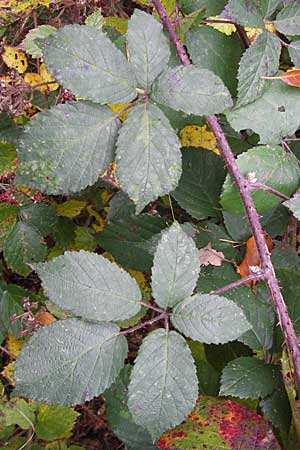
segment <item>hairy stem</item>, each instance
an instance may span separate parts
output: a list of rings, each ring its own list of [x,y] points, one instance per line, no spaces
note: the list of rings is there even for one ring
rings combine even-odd
[[[251,190],[248,181],[241,175],[235,158],[216,116],[212,115],[207,117],[208,123],[217,140],[219,148],[223,156],[229,171],[241,196],[257,247],[265,280],[268,286],[274,306],[278,316],[294,371],[295,384],[299,394],[300,392],[300,350],[294,328],[289,316],[286,305],[282,296],[272,263],[268,249],[266,245],[263,230],[260,223],[258,214],[255,208],[251,194]],[[160,0],[152,0],[155,6],[164,26],[176,48],[178,56],[183,65],[190,65],[191,63],[183,45],[177,36],[173,28],[172,23],[165,10]]]
[[[262,183],[256,182],[252,183],[250,183],[250,188],[251,190],[258,189],[263,190],[272,194],[284,200],[290,200],[290,197],[287,196],[279,191],[276,190]]]

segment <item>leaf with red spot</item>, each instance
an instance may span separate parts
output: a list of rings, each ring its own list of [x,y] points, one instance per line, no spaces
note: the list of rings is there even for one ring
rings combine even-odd
[[[158,447],[162,450],[187,450],[198,449],[247,450],[280,450],[280,447],[271,429],[261,416],[257,414],[252,410],[237,402],[210,397],[201,396],[197,403],[196,407],[184,423],[178,426],[174,429],[163,434],[157,443]]]

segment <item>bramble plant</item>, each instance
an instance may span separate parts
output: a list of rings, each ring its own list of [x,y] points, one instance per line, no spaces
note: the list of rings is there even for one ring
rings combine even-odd
[[[293,450],[300,440],[300,376],[299,319],[300,265],[296,249],[300,178],[299,145],[300,76],[297,70],[281,72],[292,64],[300,66],[300,6],[298,1],[264,0],[178,1],[174,15],[165,9],[169,2],[153,0],[154,12],[147,1],[137,2],[148,10],[135,9],[128,22],[126,36],[106,28],[108,23],[99,11],[88,17],[84,25],[67,25],[59,29],[45,25],[36,28],[23,40],[26,52],[45,61],[43,85],[62,85],[61,103],[51,102],[21,128],[6,122],[2,128],[3,172],[14,158],[12,141],[16,143],[18,160],[14,184],[0,194],[0,235],[5,263],[9,269],[26,278],[33,270],[38,276],[47,300],[42,301],[56,318],[41,327],[35,321],[27,294],[16,293],[10,284],[1,283],[0,336],[19,335],[20,325],[15,319],[25,311],[31,337],[24,344],[14,366],[15,395],[36,401],[29,414],[48,405],[76,406],[103,394],[111,427],[129,450],[213,448]],[[141,330],[143,338],[132,367],[128,363],[128,338]],[[247,241],[247,252],[236,273],[241,256],[234,244]],[[82,227],[71,220],[86,211],[88,226]],[[141,281],[137,272],[151,272],[151,294],[146,280]],[[243,405],[232,400],[216,399],[217,395],[246,399]],[[49,254],[45,238],[49,236],[56,242]],[[26,296],[25,309],[14,299]],[[105,211],[108,222],[103,221],[97,209]],[[72,425],[77,413],[68,408]],[[37,427],[40,439],[47,435]]]

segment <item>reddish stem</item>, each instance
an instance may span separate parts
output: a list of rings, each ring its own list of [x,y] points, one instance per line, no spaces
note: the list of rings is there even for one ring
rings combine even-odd
[[[260,273],[252,274],[235,281],[223,287],[210,292],[210,295],[218,295],[229,290],[231,290],[249,282],[256,281],[258,281],[264,279],[265,277],[264,273]]]
[[[255,208],[251,194],[251,190],[248,181],[241,175],[233,153],[227,141],[226,137],[219,124],[216,116],[212,115],[207,117],[208,123],[215,136],[229,171],[240,193],[257,247],[260,258],[262,270],[271,295],[274,306],[279,318],[280,325],[284,334],[286,345],[293,365],[295,384],[299,394],[300,392],[300,350],[294,328],[289,316],[286,305],[282,296],[272,263],[268,249],[266,245],[263,230],[260,223],[258,214]],[[172,23],[165,10],[160,0],[152,0],[155,6],[164,26],[176,48],[178,56],[183,65],[190,65],[191,63],[182,43],[177,36],[172,26]]]

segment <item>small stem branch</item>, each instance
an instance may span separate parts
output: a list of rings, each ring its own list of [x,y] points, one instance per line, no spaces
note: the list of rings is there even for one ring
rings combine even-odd
[[[140,329],[142,329],[156,322],[161,320],[165,320],[166,317],[168,317],[169,313],[168,314],[165,310],[164,312],[154,318],[139,324],[126,330],[120,332],[119,334],[124,335],[132,333]]]
[[[234,156],[223,131],[216,116],[212,115],[207,117],[207,121],[217,140],[219,149],[220,149],[232,178],[241,196],[257,247],[260,258],[262,270],[271,295],[272,300],[284,335],[287,348],[293,366],[295,383],[298,393],[300,393],[300,350],[294,328],[288,313],[287,308],[281,293],[280,289],[271,260],[269,251],[266,245],[263,230],[251,194],[249,183],[241,174]],[[191,63],[182,43],[177,36],[172,26],[172,23],[165,10],[160,0],[152,0],[155,6],[164,26],[169,34],[170,39],[174,44],[177,50],[178,56],[183,65],[190,65]]]
[[[251,190],[258,189],[263,190],[272,194],[284,200],[290,200],[290,197],[289,197],[282,193],[274,189],[273,188],[258,182],[253,182],[255,183],[249,183],[250,187]]]
[[[229,290],[231,290],[249,282],[256,281],[258,281],[264,279],[265,275],[261,272],[261,273],[252,274],[242,278],[223,287],[210,292],[210,295],[218,295]]]
[[[141,305],[147,308],[155,311],[161,313],[162,313],[165,311],[162,309],[151,305],[151,304],[144,302],[139,302]]]
[[[248,38],[247,34],[244,29],[240,24],[235,23],[235,26],[238,34],[243,44],[246,49],[250,47],[249,39]]]

